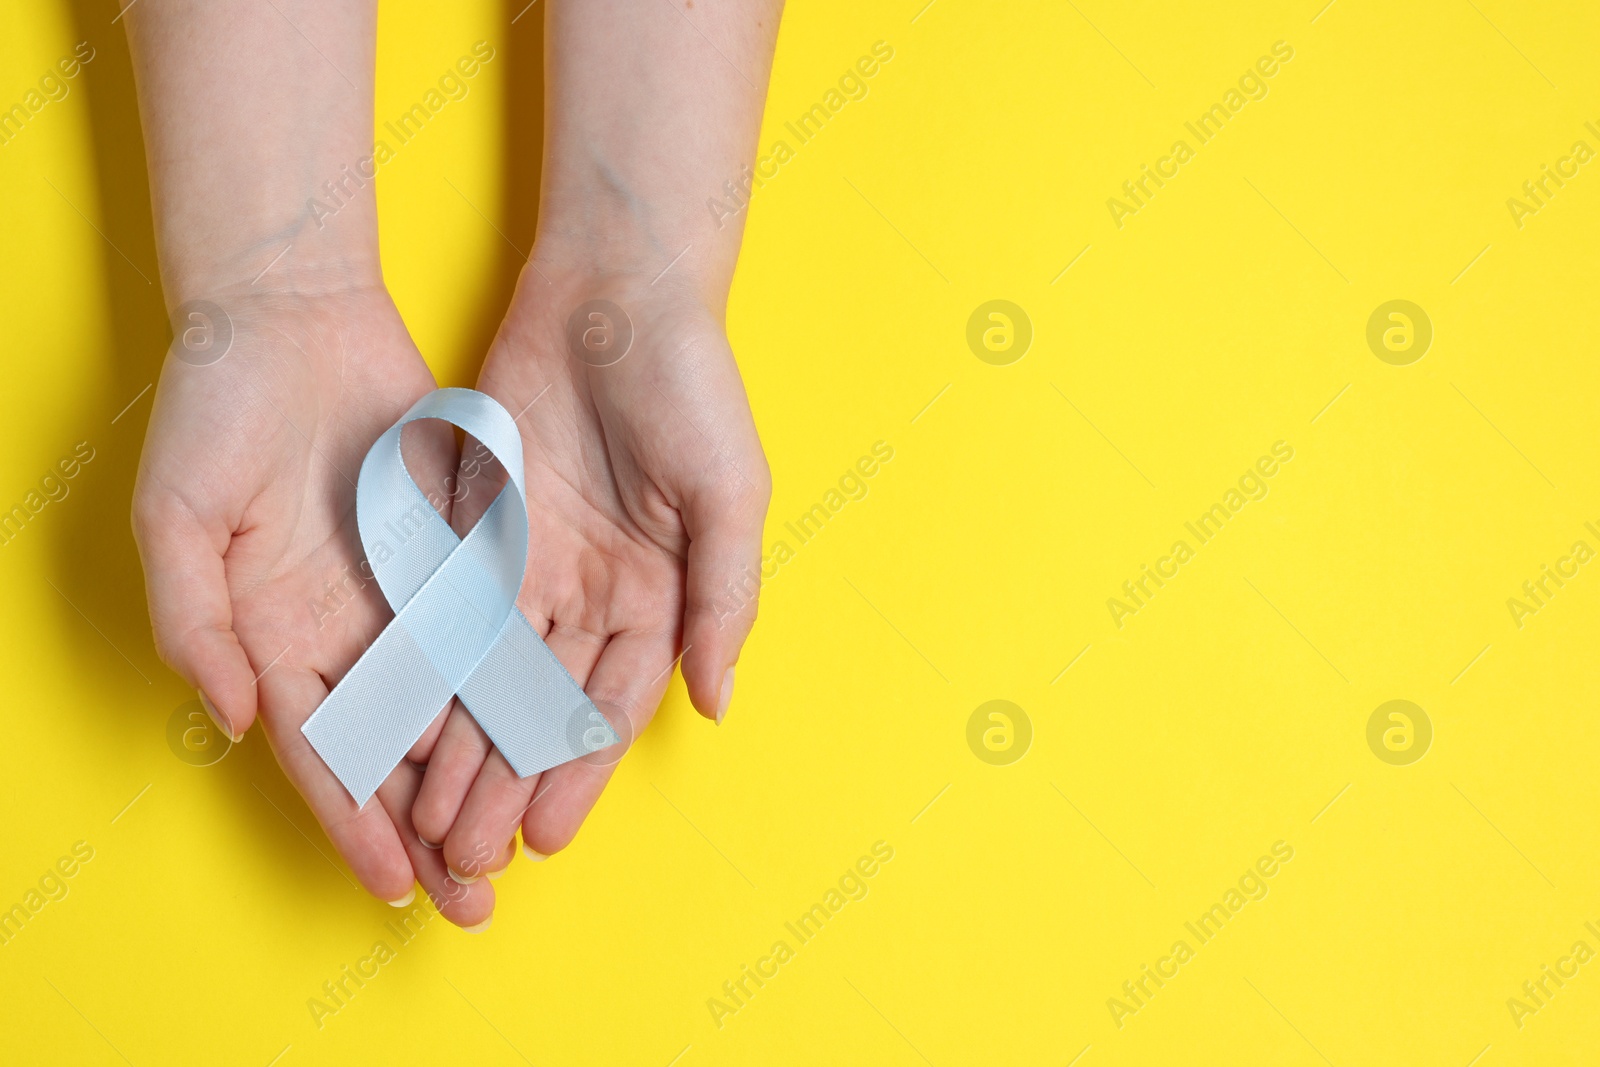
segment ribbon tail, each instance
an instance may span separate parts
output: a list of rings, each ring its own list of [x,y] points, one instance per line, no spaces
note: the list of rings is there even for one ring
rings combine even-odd
[[[454,689],[432,663],[427,651],[419,644],[400,617],[390,623],[302,727],[302,733],[359,805],[364,805],[454,695]]]
[[[512,610],[495,642],[458,691],[463,703],[514,770],[523,778],[614,744],[621,739],[520,612]]]

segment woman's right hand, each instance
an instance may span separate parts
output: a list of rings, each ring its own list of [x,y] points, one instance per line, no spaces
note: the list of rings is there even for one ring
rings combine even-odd
[[[207,293],[208,309],[187,302],[175,312],[174,340],[161,376],[135,488],[133,516],[157,647],[162,659],[200,691],[224,730],[237,739],[259,718],[277,758],[359,880],[374,895],[398,905],[409,901],[418,880],[451,922],[471,928],[492,913],[494,891],[485,883],[466,887],[448,878],[439,852],[422,847],[409,819],[422,771],[405,760],[360,809],[303,736],[300,727],[392,616],[376,582],[362,577],[363,554],[355,522],[355,483],[366,451],[434,382],[383,287],[274,272],[257,284]],[[457,468],[457,446],[448,425],[429,421],[408,428],[404,441],[407,464],[426,494],[448,506],[445,480]]]

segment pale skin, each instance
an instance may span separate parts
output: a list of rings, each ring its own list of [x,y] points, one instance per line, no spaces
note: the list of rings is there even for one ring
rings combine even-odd
[[[371,441],[435,384],[383,287],[371,183],[320,227],[307,204],[322,184],[373,151],[374,2],[142,0],[126,14],[138,82],[164,288],[169,309],[202,298],[226,309],[236,332],[229,355],[205,367],[167,357],[135,490],[134,516],[158,652],[208,699],[225,731],[241,736],[258,718],[280,762],[362,884],[381,900],[403,901],[419,883],[449,920],[471,930],[486,927],[496,900],[487,880],[511,862],[518,830],[529,855],[548,856],[570,843],[612,774],[619,750],[519,780],[459,704],[448,707],[371,800],[359,810],[299,732],[303,722],[391,616],[374,582],[355,590],[332,616],[309,608],[363,558],[353,519],[354,480]],[[755,617],[762,529],[771,480],[722,321],[743,215],[718,225],[706,205],[753,157],[781,3],[702,0],[687,9],[670,0],[546,0],[546,143],[537,240],[477,384],[520,418],[532,535],[519,607],[628,742],[651,718],[678,663],[694,708],[719,723],[731,704],[735,663]],[[458,449],[443,424],[422,423],[406,432],[407,465],[459,531],[471,528],[504,474]],[[628,356],[608,367],[586,365],[567,350],[567,316],[594,297],[623,307],[635,330]]]

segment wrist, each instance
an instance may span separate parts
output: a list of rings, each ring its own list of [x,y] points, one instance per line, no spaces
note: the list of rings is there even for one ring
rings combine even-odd
[[[621,189],[597,176],[578,193],[564,194],[550,181],[541,201],[538,234],[531,263],[549,279],[579,288],[628,287],[641,278],[644,286],[689,296],[719,313],[726,304],[743,229],[731,225],[718,228],[703,207],[687,195],[649,194],[636,189]]]
[[[549,372],[586,375],[593,389],[603,389],[618,381],[634,379],[642,351],[679,366],[696,363],[703,353],[706,337],[724,338],[725,296],[707,298],[685,276],[674,279],[676,267],[664,277],[620,265],[629,257],[609,257],[603,264],[587,256],[573,264],[536,244],[534,257],[522,273],[498,340],[522,357],[546,365]]]
[[[286,257],[264,272],[258,267],[244,273],[230,267],[213,270],[187,269],[180,277],[163,265],[163,286],[172,334],[169,353],[182,363],[204,367],[216,362],[237,348],[235,339],[273,337],[286,338],[292,343],[276,346],[274,359],[313,364],[325,361],[328,351],[313,344],[319,331],[304,332],[307,324],[321,323],[336,330],[376,321],[372,314],[391,316],[398,323],[398,313],[380,276],[343,261],[295,262]],[[401,349],[390,347],[377,350],[381,362],[399,354]]]
[[[708,284],[703,272],[684,268],[688,254],[663,275],[667,261],[651,262],[654,251],[637,245],[586,242],[580,247],[571,244],[551,245],[540,239],[520,277],[513,299],[513,307],[563,322],[580,306],[595,301],[609,301],[621,307],[631,318],[647,322],[666,315],[713,316],[720,324],[726,303],[726,289]]]
[[[384,288],[374,221],[369,227],[357,216],[357,206],[352,202],[338,220],[325,220],[320,227],[309,211],[280,213],[277,217],[262,213],[247,221],[239,219],[224,232],[202,230],[177,232],[165,227],[158,240],[163,290],[169,309],[188,301],[226,294],[248,296],[282,292],[310,295]]]

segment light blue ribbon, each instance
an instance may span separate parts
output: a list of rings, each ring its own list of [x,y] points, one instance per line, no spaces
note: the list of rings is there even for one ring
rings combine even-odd
[[[510,414],[493,398],[474,390],[451,388],[425,395],[371,447],[363,463],[357,487],[357,523],[368,563],[396,615],[301,728],[305,736],[359,805],[366,802],[453,696],[457,696],[520,777],[525,777],[619,742],[614,731],[514,604],[526,567],[529,532],[520,434]],[[401,430],[408,422],[430,418],[448,421],[474,437],[502,463],[510,479],[475,526],[462,538],[437,514],[406,469],[401,453]]]

